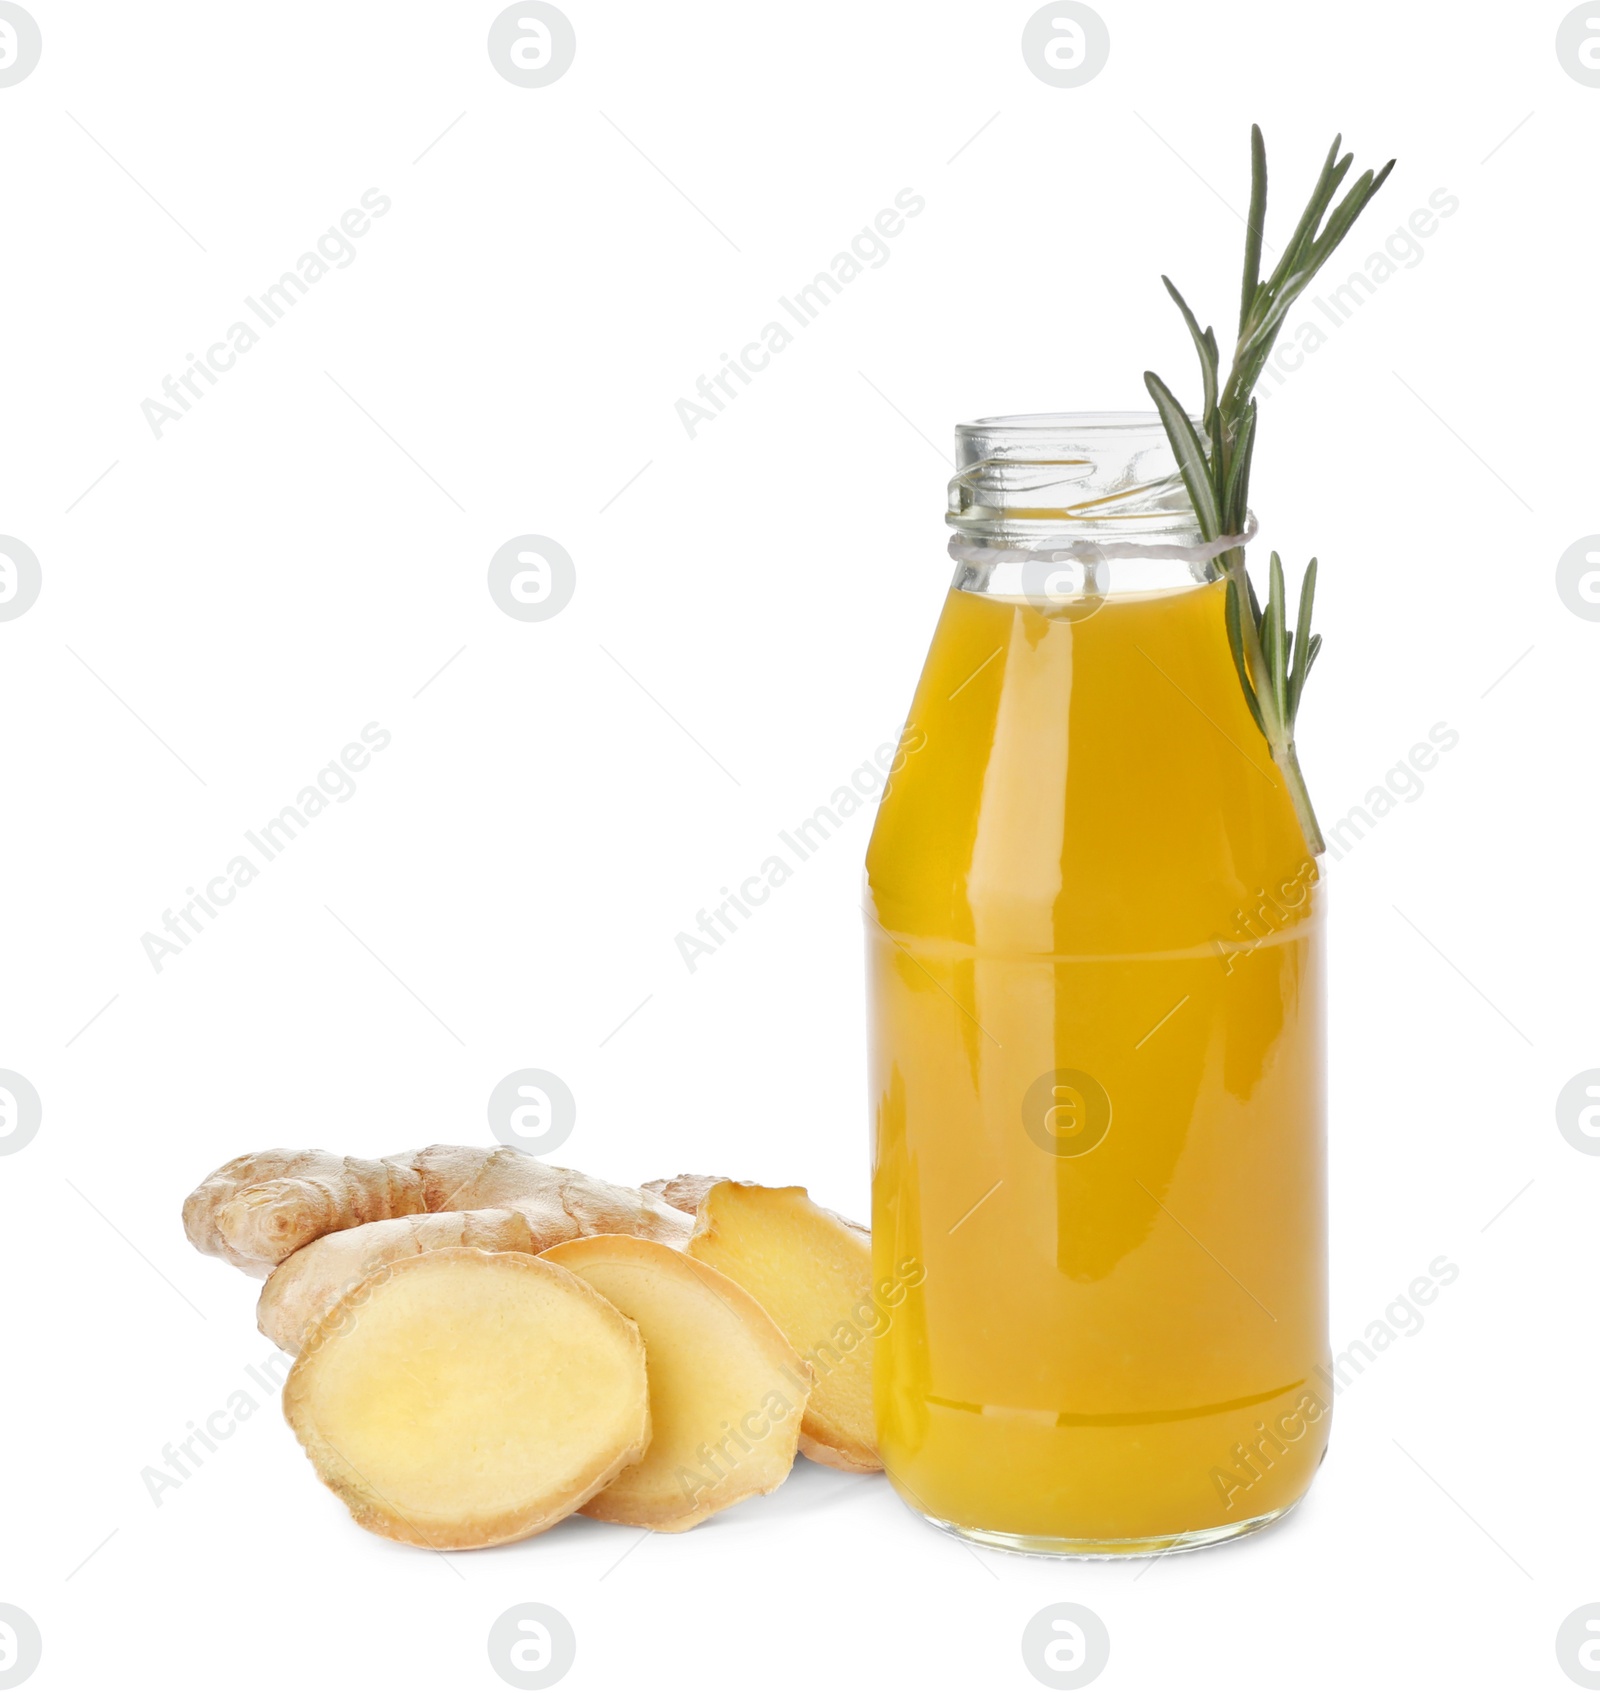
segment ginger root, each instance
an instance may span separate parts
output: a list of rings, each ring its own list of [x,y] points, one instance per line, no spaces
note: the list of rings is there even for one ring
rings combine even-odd
[[[697,1174],[681,1174],[675,1177],[658,1179],[642,1184],[642,1191],[655,1195],[674,1208],[693,1216],[708,1191],[720,1181],[730,1178]]]
[[[814,1204],[803,1187],[776,1188],[696,1176],[682,1176],[645,1185],[648,1192],[696,1199],[696,1223],[686,1249],[689,1256],[722,1271],[758,1300],[817,1377],[806,1408],[798,1445],[813,1461],[844,1470],[879,1470],[872,1402],[872,1338],[886,1319],[872,1299],[869,1231]]]
[[[393,1539],[442,1550],[494,1545],[532,1535],[577,1510],[608,1521],[676,1532],[783,1482],[798,1452],[839,1470],[878,1470],[871,1400],[871,1344],[889,1318],[872,1296],[868,1231],[812,1203],[804,1188],[773,1188],[690,1174],[626,1189],[508,1149],[437,1145],[372,1161],[283,1148],[236,1158],[209,1175],[184,1202],[184,1229],[197,1248],[266,1279],[257,1307],[260,1330],[296,1358],[284,1390],[284,1411],[316,1470],[363,1527]]]
[[[490,1546],[527,1537],[570,1515],[645,1455],[651,1434],[644,1348],[637,1328],[582,1278],[547,1260],[523,1254],[455,1247],[394,1261],[347,1294],[311,1332],[284,1386],[284,1412],[321,1480],[343,1500],[360,1526],[395,1540],[439,1550]]]
[[[690,1234],[686,1216],[660,1198],[545,1163],[514,1149],[436,1145],[374,1161],[340,1157],[321,1151],[273,1150],[234,1159],[208,1176],[184,1202],[184,1227],[195,1247],[262,1278],[299,1249],[326,1235],[376,1221],[424,1213],[497,1209],[517,1210],[545,1245],[591,1233],[627,1233],[682,1247]]]
[[[300,1351],[307,1336],[334,1305],[361,1282],[392,1263],[430,1251],[459,1246],[494,1252],[513,1251],[536,1255],[558,1241],[536,1235],[525,1216],[512,1210],[491,1209],[413,1215],[367,1223],[319,1238],[288,1257],[267,1278],[256,1307],[259,1331],[290,1355]]]
[[[600,1235],[564,1242],[542,1255],[588,1281],[640,1329],[647,1357],[652,1439],[646,1454],[582,1507],[584,1513],[603,1520],[666,1531],[686,1530],[740,1500],[776,1489],[790,1473],[813,1376],[764,1309],[746,1291],[722,1273],[657,1242],[632,1237]]]

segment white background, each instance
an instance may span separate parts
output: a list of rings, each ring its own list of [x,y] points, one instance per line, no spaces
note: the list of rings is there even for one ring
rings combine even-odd
[[[1553,47],[1563,7],[1104,3],[1111,61],[1086,87],[1049,88],[1022,61],[1027,4],[570,5],[577,62],[554,86],[519,89],[489,63],[490,6],[39,4],[43,61],[0,99],[6,240],[0,523],[42,561],[38,603],[0,628],[5,887],[0,1061],[41,1093],[42,1130],[0,1168],[6,1454],[0,1592],[43,1630],[38,1686],[497,1688],[487,1630],[514,1603],[554,1604],[578,1633],[570,1687],[1034,1687],[1018,1642],[1042,1605],[1074,1599],[1106,1621],[1110,1688],[1570,1687],[1553,1652],[1560,1620],[1599,1597],[1591,1361],[1600,1167],[1557,1134],[1556,1093],[1600,1058],[1595,1019],[1596,625],[1561,603],[1555,561],[1600,522],[1594,479],[1597,90],[1564,74]],[[1262,546],[1322,559],[1323,658],[1302,714],[1301,753],[1326,823],[1360,801],[1440,721],[1461,740],[1332,870],[1332,1339],[1341,1350],[1442,1253],[1461,1276],[1339,1401],[1331,1454],[1306,1504],[1273,1534],[1158,1564],[1071,1565],[974,1552],[913,1519],[883,1481],[818,1470],[681,1538],[574,1521],[530,1543],[443,1560],[365,1536],[320,1486],[270,1403],[156,1506],[141,1475],[273,1352],[253,1328],[254,1284],[186,1246],[180,1201],[224,1157],[274,1143],[379,1155],[436,1139],[486,1142],[489,1089],[521,1065],[563,1076],[579,1104],[562,1160],[628,1182],[695,1168],[807,1186],[860,1216],[868,1198],[859,888],[864,811],[692,975],[673,941],[899,728],[950,573],[941,521],[951,425],[986,412],[1143,406],[1147,364],[1193,397],[1192,353],[1157,278],[1166,269],[1227,342],[1234,318],[1251,119],[1265,127],[1274,177],[1267,238],[1281,241],[1337,128],[1365,163],[1402,160],[1333,274],[1354,269],[1439,188],[1461,206],[1266,405],[1254,479]],[[673,408],[906,187],[927,209],[717,420],[690,439]],[[358,781],[158,974],[140,941],[373,720],[394,738]],[[356,249],[158,440],[139,408],[372,187],[393,200]],[[548,622],[513,621],[485,589],[494,549],[528,531],[560,540],[577,564],[572,603]]]

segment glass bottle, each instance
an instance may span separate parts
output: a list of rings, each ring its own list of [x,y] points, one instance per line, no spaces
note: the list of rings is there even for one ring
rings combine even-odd
[[[963,424],[948,516],[957,563],[867,854],[874,1276],[912,1284],[875,1348],[875,1402],[885,1468],[906,1502],[933,1521],[980,1542],[1018,1550],[1106,1557],[1213,1543],[1265,1526],[1298,1501],[1322,1458],[1329,1424],[1325,1248],[1323,888],[1282,778],[1249,712],[1227,642],[1221,567],[1206,552],[1155,414],[1059,414]]]

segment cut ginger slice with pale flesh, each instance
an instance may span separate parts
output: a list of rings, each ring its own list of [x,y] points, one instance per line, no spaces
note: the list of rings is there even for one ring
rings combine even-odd
[[[454,1247],[394,1261],[344,1296],[309,1333],[284,1387],[284,1412],[317,1472],[363,1527],[392,1539],[439,1550],[490,1546],[534,1535],[583,1506],[644,1456],[652,1439],[644,1348],[638,1328],[586,1280],[553,1262],[521,1253]]]
[[[657,1242],[616,1234],[571,1240],[546,1250],[542,1258],[581,1276],[638,1325],[647,1357],[652,1438],[648,1452],[581,1509],[601,1520],[668,1531],[685,1530],[744,1498],[773,1491],[790,1473],[813,1375],[766,1311],[743,1288],[716,1269]]]
[[[626,1189],[507,1149],[436,1145],[374,1161],[283,1148],[234,1159],[209,1175],[184,1203],[184,1226],[195,1246],[266,1280],[257,1309],[261,1331],[298,1358],[285,1387],[284,1410],[320,1477],[370,1531],[421,1546],[450,1549],[493,1545],[535,1534],[576,1510],[613,1522],[677,1531],[783,1482],[798,1452],[839,1470],[879,1470],[872,1409],[872,1344],[921,1270],[910,1259],[874,1298],[868,1231],[814,1204],[802,1187],[776,1188],[689,1174]]]
[[[464,1246],[489,1251],[537,1254],[558,1240],[536,1234],[523,1213],[502,1208],[412,1215],[368,1223],[323,1236],[296,1251],[268,1275],[257,1304],[257,1328],[283,1350],[295,1355],[326,1312],[356,1286],[394,1261],[450,1247]]]
[[[689,1256],[723,1272],[755,1298],[814,1372],[817,1379],[804,1412],[799,1450],[814,1461],[842,1470],[880,1470],[872,1406],[872,1339],[889,1320],[872,1299],[869,1231],[816,1205],[801,1187],[776,1188],[686,1176],[646,1185],[645,1191],[696,1205],[696,1221],[686,1249]]]

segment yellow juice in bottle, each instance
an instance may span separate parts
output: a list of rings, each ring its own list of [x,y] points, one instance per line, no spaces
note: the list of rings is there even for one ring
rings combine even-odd
[[[867,856],[875,1280],[915,1280],[876,1345],[875,1396],[885,1468],[912,1508],[985,1541],[1024,1549],[1111,1554],[1227,1538],[1280,1514],[1304,1492],[1325,1448],[1331,1402],[1326,1373],[1321,887],[1282,779],[1251,717],[1227,643],[1223,583],[1194,581],[1067,603],[953,588],[938,624]]]

